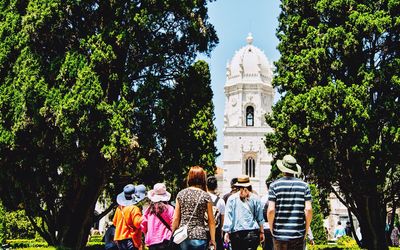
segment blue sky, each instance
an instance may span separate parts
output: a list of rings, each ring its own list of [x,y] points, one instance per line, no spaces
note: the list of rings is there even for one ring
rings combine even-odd
[[[223,133],[223,125],[224,103],[225,98],[224,91],[225,76],[226,70],[226,63],[231,60],[237,50],[246,45],[246,38],[250,31],[254,38],[253,44],[262,50],[270,61],[276,61],[279,57],[279,53],[277,49],[278,41],[276,37],[276,31],[278,24],[277,18],[279,14],[280,10],[279,6],[280,0],[218,0],[208,4],[210,22],[214,25],[220,42],[212,52],[210,58],[202,56],[198,57],[208,62],[210,66],[212,85],[214,95],[213,100],[215,108],[215,124],[217,128],[217,141],[216,143],[218,150],[221,154],[217,160],[217,166],[222,167]]]

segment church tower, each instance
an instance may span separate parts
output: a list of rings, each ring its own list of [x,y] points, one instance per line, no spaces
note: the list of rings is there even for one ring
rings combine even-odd
[[[223,176],[224,182],[223,191],[227,193],[230,189],[230,180],[234,177],[244,174],[249,175],[255,191],[261,195],[266,194],[265,179],[270,175],[272,157],[268,153],[264,143],[265,134],[273,130],[265,123],[265,114],[270,113],[274,96],[274,91],[271,83],[272,79],[272,65],[261,50],[253,45],[253,38],[250,33],[247,39],[247,45],[237,51],[231,61],[227,63],[226,72],[226,80],[224,88],[225,95],[224,126],[223,158],[224,172]]]

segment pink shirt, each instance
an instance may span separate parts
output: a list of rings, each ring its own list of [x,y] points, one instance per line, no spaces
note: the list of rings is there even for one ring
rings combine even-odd
[[[151,214],[148,207],[144,212],[142,219],[141,226],[142,231],[145,235],[145,242],[146,246],[150,246],[156,244],[162,243],[165,239],[170,240],[172,233],[155,214]],[[168,224],[171,227],[174,211],[174,207],[167,205],[161,216]]]

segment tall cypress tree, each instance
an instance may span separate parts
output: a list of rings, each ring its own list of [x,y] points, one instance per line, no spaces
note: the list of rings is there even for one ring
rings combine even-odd
[[[287,153],[294,154],[304,169],[309,178],[316,180],[321,188],[334,192],[333,185],[337,185],[340,189],[339,196],[359,221],[365,245],[368,249],[383,250],[388,248],[385,240],[386,198],[386,190],[398,190],[390,187],[391,180],[389,173],[398,168],[400,160],[400,100],[400,2],[391,0],[379,1],[344,0],[282,0],[277,35],[280,41],[278,48],[282,56],[276,64],[276,76],[273,83],[282,96],[273,109],[273,114],[267,117],[268,124],[274,129],[275,133],[267,135],[266,144],[269,151],[279,157]]]
[[[1,0],[0,5],[0,195],[6,207],[23,206],[36,229],[49,244],[79,249],[84,247],[94,217],[93,213],[96,201],[105,186],[120,173],[136,173],[143,170],[129,161],[138,153],[135,113],[137,106],[134,102],[138,86],[149,79],[157,79],[158,84],[169,81],[186,71],[198,53],[209,53],[218,41],[214,28],[208,21],[207,10],[207,1],[121,1],[26,0]],[[34,216],[41,216],[41,224],[35,223]]]

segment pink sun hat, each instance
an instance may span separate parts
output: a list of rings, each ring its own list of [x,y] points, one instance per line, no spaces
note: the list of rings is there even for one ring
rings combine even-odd
[[[171,195],[166,189],[166,185],[163,183],[156,183],[154,186],[153,190],[150,190],[148,193],[148,198],[153,202],[165,201],[169,201],[171,197]]]

